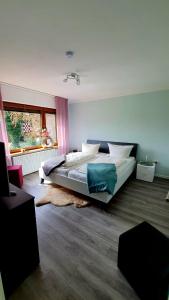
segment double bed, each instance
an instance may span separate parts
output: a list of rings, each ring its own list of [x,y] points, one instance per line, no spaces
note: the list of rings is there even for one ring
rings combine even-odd
[[[94,157],[89,157],[86,161],[71,165],[71,164],[61,166],[55,169],[51,172],[49,176],[46,176],[43,169],[43,164],[39,170],[39,175],[42,183],[44,180],[64,187],[80,193],[92,198],[100,201],[104,203],[108,203],[130,176],[133,172],[135,168],[136,164],[137,144],[135,143],[127,143],[106,141],[92,140],[87,140],[87,144],[100,144],[99,151]],[[114,190],[113,195],[106,192],[89,193],[87,181],[87,176],[86,172],[87,168],[87,163],[96,162],[108,162],[112,163],[109,153],[109,149],[108,144],[123,146],[133,146],[129,157],[120,162],[117,163],[117,181]],[[74,153],[73,156],[78,158],[78,154]]]

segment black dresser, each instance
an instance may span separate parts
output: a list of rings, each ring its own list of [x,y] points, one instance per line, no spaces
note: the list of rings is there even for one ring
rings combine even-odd
[[[8,298],[14,289],[36,268],[39,263],[39,254],[37,234],[36,220],[34,202],[34,197],[26,193],[22,190],[14,186],[10,185],[10,189],[16,192],[16,196],[6,197],[0,197],[0,235],[1,239],[0,248],[0,270],[6,298]]]

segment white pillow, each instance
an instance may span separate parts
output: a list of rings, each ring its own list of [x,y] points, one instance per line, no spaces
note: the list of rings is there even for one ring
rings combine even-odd
[[[90,144],[82,143],[82,152],[84,153],[93,154],[97,154],[100,146],[100,144]]]
[[[130,146],[126,145],[127,146],[116,145],[108,143],[110,156],[114,156],[113,157],[121,159],[122,158],[128,158],[130,154],[133,147],[133,145]]]

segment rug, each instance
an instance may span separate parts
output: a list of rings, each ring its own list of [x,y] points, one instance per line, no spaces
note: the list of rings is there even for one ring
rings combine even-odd
[[[84,199],[86,197],[75,192],[69,190],[65,188],[55,185],[50,185],[48,188],[47,194],[42,198],[36,202],[36,206],[38,207],[50,203],[56,206],[65,206],[72,205],[72,203],[75,207],[79,208],[88,206],[90,202],[89,201]]]

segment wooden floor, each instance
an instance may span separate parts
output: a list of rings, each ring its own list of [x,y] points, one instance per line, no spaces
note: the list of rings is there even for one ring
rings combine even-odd
[[[137,296],[126,280],[117,268],[117,261],[118,239],[120,234],[142,221],[146,220],[164,233],[169,236],[169,202],[165,202],[165,197],[169,188],[169,181],[162,179],[157,179],[152,183],[145,182],[131,179],[117,195],[107,208],[100,207],[95,204],[85,208],[78,209],[73,206],[65,207],[57,207],[50,205],[36,208],[40,256],[41,262],[37,270],[30,276],[23,283],[13,294],[9,300],[109,300],[138,300]],[[28,192],[32,194],[38,199],[45,193],[47,186],[39,184],[38,174],[34,173],[25,177],[24,189]]]

